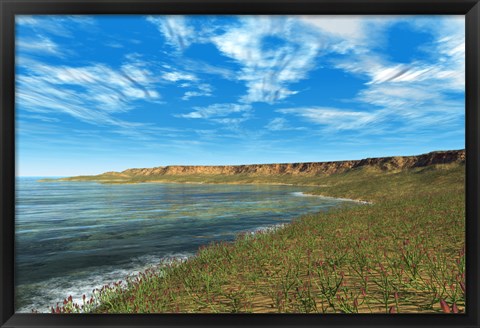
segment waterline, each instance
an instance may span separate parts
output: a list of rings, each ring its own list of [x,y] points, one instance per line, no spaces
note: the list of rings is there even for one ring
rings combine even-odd
[[[31,178],[19,178],[17,182],[16,233],[16,312],[30,312],[33,308],[43,312],[69,295],[77,299],[106,284],[125,279],[128,275],[156,265],[169,257],[187,257],[195,254],[199,247],[218,241],[233,241],[236,235],[283,225],[304,214],[327,210],[346,202],[341,200],[312,197],[301,197],[291,194],[303,189],[297,186],[247,185],[139,184],[115,185],[106,185],[93,182],[39,182]]]

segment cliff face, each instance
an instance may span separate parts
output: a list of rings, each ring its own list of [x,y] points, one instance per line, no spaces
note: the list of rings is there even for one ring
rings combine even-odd
[[[218,174],[227,175],[243,174],[260,175],[280,175],[284,174],[293,175],[327,175],[344,172],[351,169],[366,167],[374,167],[385,171],[392,170],[399,170],[419,167],[423,167],[436,164],[461,163],[465,162],[465,150],[455,150],[453,151],[441,151],[415,156],[371,158],[348,161],[296,163],[272,164],[237,165],[233,166],[169,166],[150,168],[140,168],[128,169],[119,173],[109,172],[109,174],[117,174],[123,176],[141,176],[164,175],[195,175],[199,174],[208,175],[214,175]]]

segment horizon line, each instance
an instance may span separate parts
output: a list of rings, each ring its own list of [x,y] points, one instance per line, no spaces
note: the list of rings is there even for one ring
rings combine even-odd
[[[90,176],[104,174],[109,172],[113,172],[120,173],[127,170],[136,169],[146,169],[163,167],[186,166],[206,166],[210,167],[221,166],[239,166],[262,165],[274,165],[297,164],[324,163],[331,163],[347,161],[359,161],[369,159],[387,158],[400,157],[409,157],[427,155],[427,154],[443,152],[453,152],[466,151],[465,147],[460,149],[436,150],[425,152],[420,154],[406,155],[394,155],[388,156],[370,157],[366,157],[355,159],[345,159],[325,161],[316,161],[294,162],[280,162],[257,163],[239,164],[172,164],[155,166],[145,167],[132,167],[117,171],[111,170],[104,171],[99,173],[88,173],[76,174],[73,176]],[[37,178],[57,178],[70,177],[73,175],[15,175],[16,178],[24,177]]]

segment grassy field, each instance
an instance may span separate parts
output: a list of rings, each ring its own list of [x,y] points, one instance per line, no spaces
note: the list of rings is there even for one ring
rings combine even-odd
[[[229,183],[274,183],[318,185],[314,193],[321,195],[366,200],[373,204],[339,208],[328,212],[300,217],[290,224],[273,231],[241,235],[232,243],[213,244],[199,250],[195,256],[184,262],[165,263],[162,267],[153,268],[140,275],[95,291],[92,297],[86,296],[82,304],[75,304],[69,297],[51,312],[141,313],[171,312],[176,313],[223,312],[284,313],[462,313],[465,308],[465,257],[464,252],[465,218],[464,198],[465,168],[464,164],[447,164],[396,172],[383,172],[373,169],[365,169],[324,177],[278,176],[274,177],[224,176],[195,177],[191,176],[165,178],[163,182]]]

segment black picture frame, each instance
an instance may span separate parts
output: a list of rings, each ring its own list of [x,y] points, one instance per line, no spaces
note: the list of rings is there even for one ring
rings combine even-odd
[[[0,0],[1,18],[1,63],[0,174],[0,207],[1,211],[0,234],[0,327],[7,327],[105,327],[136,326],[140,327],[201,326],[280,326],[284,327],[303,326],[313,326],[332,327],[364,325],[370,326],[413,327],[433,326],[438,327],[479,327],[480,292],[479,283],[480,264],[479,219],[480,121],[479,86],[480,70],[480,5],[477,0],[284,0],[165,0],[116,0],[95,1],[91,0],[70,1],[54,0]],[[344,14],[396,15],[403,14],[459,14],[466,16],[466,202],[467,312],[461,315],[424,314],[378,315],[311,315],[289,314],[201,314],[111,315],[61,315],[39,314],[14,314],[14,224],[15,202],[15,133],[14,94],[15,80],[14,17],[19,14]]]

